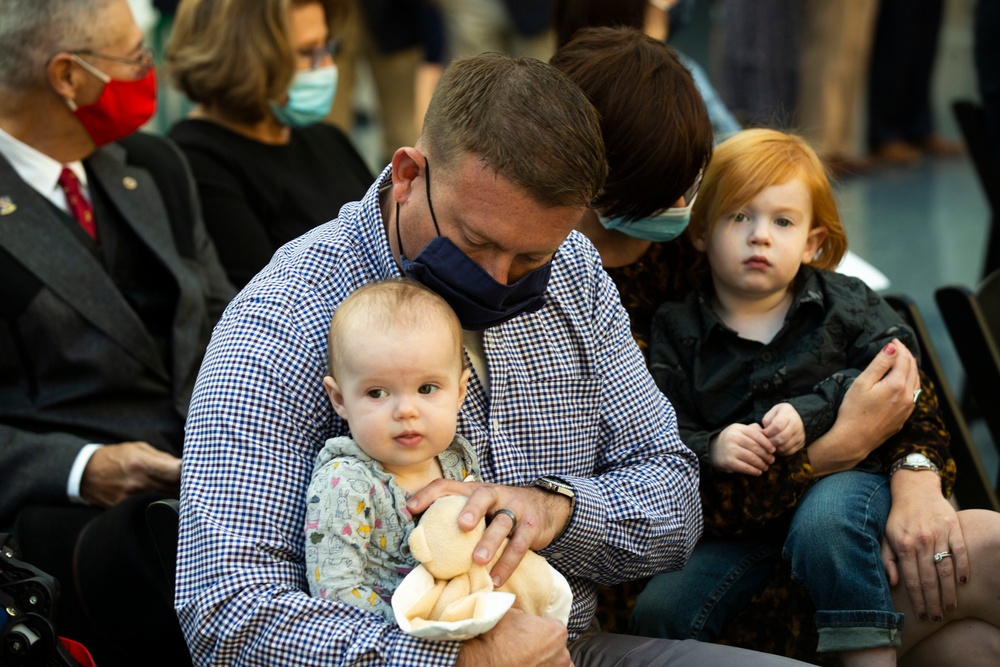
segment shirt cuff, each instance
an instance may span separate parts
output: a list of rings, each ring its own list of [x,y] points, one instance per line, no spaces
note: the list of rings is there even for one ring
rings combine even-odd
[[[79,452],[71,468],[67,485],[67,496],[70,502],[81,504],[89,504],[80,496],[80,488],[84,471],[92,455],[103,445],[97,444],[86,444]]]

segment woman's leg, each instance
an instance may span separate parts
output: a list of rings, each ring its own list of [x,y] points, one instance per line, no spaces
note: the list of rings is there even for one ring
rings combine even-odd
[[[954,612],[946,612],[943,622],[921,621],[912,610],[912,605],[905,587],[901,583],[891,590],[896,609],[906,615],[906,622],[902,635],[899,664],[908,666],[960,664],[964,667],[1000,665],[1000,513],[984,510],[963,510],[958,515],[968,550],[970,574],[967,584],[956,583],[958,594],[958,607]]]

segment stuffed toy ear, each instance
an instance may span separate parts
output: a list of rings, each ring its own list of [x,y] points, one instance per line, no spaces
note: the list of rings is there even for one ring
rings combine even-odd
[[[485,530],[485,522],[481,521],[479,526],[470,531],[462,531],[458,525],[458,516],[464,508],[467,500],[464,496],[445,496],[434,501],[422,515],[417,526],[412,530],[408,542],[412,554],[436,579],[450,579],[468,572],[472,566],[472,552]]]

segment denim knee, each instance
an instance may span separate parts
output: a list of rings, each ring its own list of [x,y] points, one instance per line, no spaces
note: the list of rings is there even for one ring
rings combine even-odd
[[[743,541],[711,541],[698,544],[683,570],[655,575],[638,597],[629,623],[632,634],[673,639],[694,639],[711,642],[718,641],[729,620],[746,606],[753,597],[762,590],[779,555],[776,548],[762,543]]]
[[[795,512],[783,550],[783,557],[791,561],[793,578],[803,582],[809,590],[817,610],[815,619],[819,636],[818,652],[841,651],[899,645],[904,615],[895,612],[880,555],[880,546],[891,502],[887,477],[883,475],[847,470],[822,478],[804,496]]]

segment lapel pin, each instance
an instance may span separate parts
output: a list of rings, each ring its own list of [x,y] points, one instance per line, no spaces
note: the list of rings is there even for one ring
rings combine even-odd
[[[9,196],[5,195],[0,196],[0,216],[5,216],[11,214],[17,210],[17,206],[13,202]]]
[[[129,190],[134,190],[139,186],[135,178],[128,176],[123,178],[122,183],[125,188]]]

